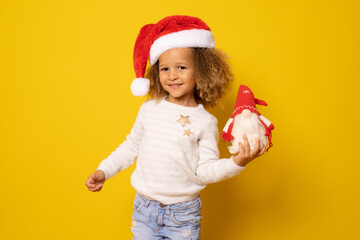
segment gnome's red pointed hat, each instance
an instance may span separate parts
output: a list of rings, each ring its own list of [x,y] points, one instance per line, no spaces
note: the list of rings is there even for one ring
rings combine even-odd
[[[274,145],[271,142],[271,132],[274,128],[274,126],[271,122],[258,112],[256,105],[260,105],[267,106],[267,104],[265,101],[255,98],[253,93],[248,87],[244,85],[240,85],[233,113],[231,117],[228,121],[223,130],[222,135],[223,141],[229,141],[235,138],[231,134],[234,123],[234,118],[239,114],[241,114],[244,109],[247,109],[254,113],[258,114],[259,120],[263,125],[266,130],[265,134],[268,138],[269,142],[269,146],[267,150]]]
[[[136,40],[133,55],[133,61],[136,78],[131,85],[131,90],[134,96],[144,96],[148,93],[150,86],[150,81],[144,77],[148,58],[151,66],[155,64],[162,53],[170,49],[177,48],[199,47],[208,48],[214,48],[215,46],[214,36],[209,27],[200,19],[195,17],[180,15],[166,17],[155,24],[149,24],[142,27]]]

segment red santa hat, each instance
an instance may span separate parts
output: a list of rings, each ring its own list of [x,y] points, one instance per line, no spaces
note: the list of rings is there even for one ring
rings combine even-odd
[[[234,123],[234,118],[239,114],[241,114],[244,109],[247,109],[254,113],[258,114],[259,120],[263,125],[266,130],[265,134],[268,138],[269,142],[269,146],[267,150],[272,147],[271,138],[271,132],[274,128],[274,126],[271,122],[258,112],[256,105],[260,105],[267,106],[267,103],[265,101],[255,98],[253,93],[248,87],[244,85],[240,85],[233,113],[231,117],[228,121],[223,130],[222,135],[223,141],[229,141],[234,138],[231,134]]]
[[[209,27],[200,19],[195,17],[179,15],[166,17],[155,24],[149,24],[142,27],[137,37],[135,44],[133,55],[133,61],[136,78],[131,85],[131,90],[134,96],[145,96],[148,92],[150,88],[150,81],[144,77],[148,58],[151,66],[156,63],[161,54],[169,49],[178,48],[200,47],[207,48],[214,48],[215,46],[214,36]]]

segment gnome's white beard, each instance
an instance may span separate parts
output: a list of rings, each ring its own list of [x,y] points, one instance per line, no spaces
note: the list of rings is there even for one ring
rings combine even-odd
[[[250,145],[250,149],[253,150],[255,145],[255,140],[258,138],[260,141],[260,149],[267,144],[267,138],[265,135],[265,129],[263,125],[259,120],[257,113],[251,113],[251,118],[244,118],[243,114],[239,114],[235,117],[234,122],[234,126],[233,126],[231,134],[235,138],[231,141],[233,145],[228,147],[231,154],[235,154],[239,152],[239,148],[238,143],[240,142],[244,145],[243,137],[246,133]]]

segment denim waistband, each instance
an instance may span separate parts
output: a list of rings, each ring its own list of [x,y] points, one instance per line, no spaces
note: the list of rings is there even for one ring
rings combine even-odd
[[[151,200],[145,197],[139,193],[136,193],[136,198],[140,199],[140,200],[145,202],[145,204],[144,204],[146,207],[151,204],[157,205],[163,208],[174,209],[180,210],[184,209],[188,209],[188,208],[199,205],[200,208],[201,204],[200,195],[199,195],[193,199],[188,201],[172,204],[164,204],[159,201],[155,200]]]

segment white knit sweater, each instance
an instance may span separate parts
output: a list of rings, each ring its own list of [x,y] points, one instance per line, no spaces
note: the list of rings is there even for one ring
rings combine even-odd
[[[165,204],[172,204],[190,200],[197,196],[202,189],[208,184],[227,179],[241,172],[243,168],[235,164],[232,158],[219,160],[217,119],[205,110],[201,104],[196,107],[186,107],[163,100],[158,103],[154,100],[148,100],[141,106],[133,128],[122,144],[107,158],[101,162],[98,168],[104,172],[107,179],[132,165],[137,160],[137,164],[130,181],[135,190],[147,198],[159,201]],[[181,116],[184,121],[180,122]]]

